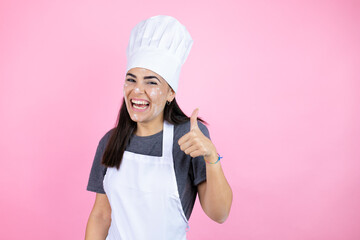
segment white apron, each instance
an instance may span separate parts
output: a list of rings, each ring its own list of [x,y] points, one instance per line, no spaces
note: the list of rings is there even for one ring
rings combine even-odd
[[[133,153],[125,150],[119,170],[114,167],[107,169],[103,182],[104,188],[112,209],[111,216],[111,223],[106,240],[185,240],[188,227],[188,222],[183,210],[179,196],[174,168],[172,155],[174,126],[164,120],[163,134],[162,157],[157,157]]]

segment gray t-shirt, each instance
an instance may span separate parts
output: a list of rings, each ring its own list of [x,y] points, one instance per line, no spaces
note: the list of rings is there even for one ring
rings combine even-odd
[[[190,121],[174,126],[173,153],[174,168],[178,187],[179,194],[183,209],[187,219],[189,219],[195,202],[197,191],[197,185],[206,180],[206,168],[203,156],[193,158],[189,155],[186,155],[180,148],[178,141],[181,137],[190,131]],[[106,171],[106,167],[101,164],[102,156],[111,133],[115,129],[111,129],[103,136],[99,142],[94,159],[91,170],[87,187],[86,190],[105,194],[103,186],[103,181]],[[153,156],[162,156],[162,147],[163,131],[150,136],[141,137],[133,134],[130,139],[129,143],[126,148],[127,151],[142,154]],[[205,125],[198,121],[198,125],[203,134],[209,138],[210,138],[208,130]]]

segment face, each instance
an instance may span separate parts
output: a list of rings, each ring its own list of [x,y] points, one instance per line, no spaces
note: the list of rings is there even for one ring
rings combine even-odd
[[[159,75],[154,72],[144,68],[132,68],[127,73],[124,85],[124,96],[127,109],[130,116],[133,121],[140,123],[162,122],[163,118],[163,113],[166,102],[174,99],[175,95],[174,91],[169,86],[167,82]]]

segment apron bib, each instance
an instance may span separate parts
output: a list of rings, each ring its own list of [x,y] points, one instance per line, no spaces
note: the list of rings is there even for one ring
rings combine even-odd
[[[105,191],[111,206],[111,223],[106,240],[186,240],[186,232],[189,226],[180,201],[175,174],[172,154],[174,126],[164,120],[162,148],[162,156],[158,157],[139,154],[125,151],[123,157],[119,170],[115,167],[107,168],[103,183]]]

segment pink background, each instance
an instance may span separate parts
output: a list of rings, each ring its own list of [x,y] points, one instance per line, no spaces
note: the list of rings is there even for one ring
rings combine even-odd
[[[232,211],[227,221],[221,225],[211,221],[204,213],[197,202],[190,221],[189,239],[296,240],[351,240],[360,239],[360,80],[360,1],[174,1],[97,1],[93,0],[41,1],[9,1],[0,2],[0,154],[1,162],[0,239],[83,239],[87,221],[96,194],[85,190],[98,141],[114,125],[121,101],[126,59],[125,51],[131,29],[140,21],[151,16],[161,14],[174,16],[187,27],[194,40],[194,45],[181,74],[177,98],[181,107],[189,115],[195,107],[200,107],[200,116],[209,122],[210,133],[219,153],[223,154],[222,165],[234,193]]]

